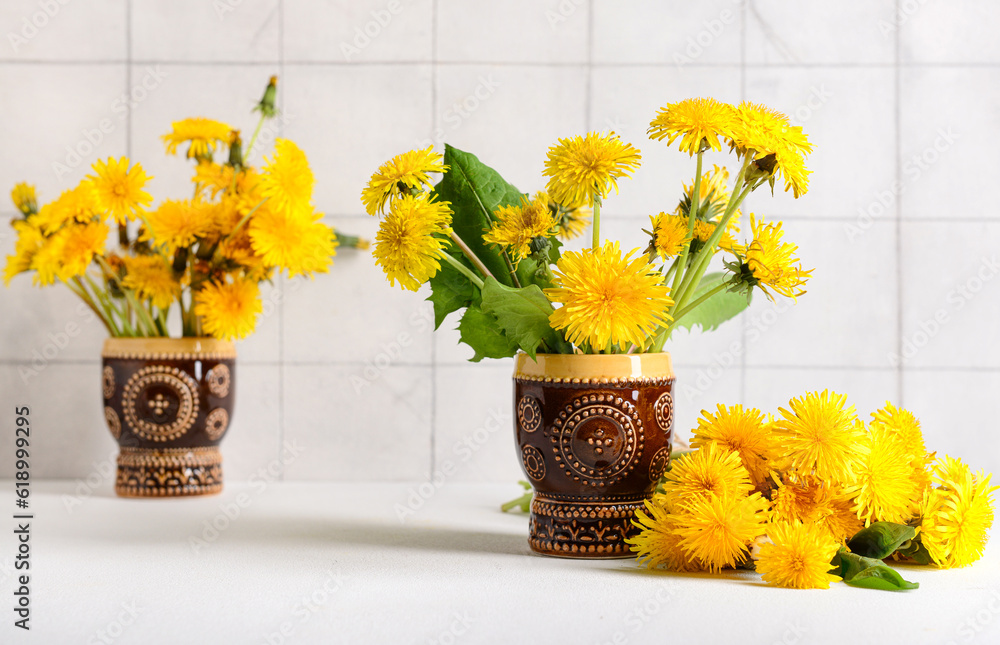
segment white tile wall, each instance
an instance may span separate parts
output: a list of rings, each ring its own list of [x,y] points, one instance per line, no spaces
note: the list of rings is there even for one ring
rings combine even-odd
[[[930,446],[990,469],[1000,467],[994,430],[1000,361],[996,332],[1000,279],[988,275],[1000,237],[1000,217],[993,202],[993,144],[1000,133],[997,86],[999,6],[986,0],[867,0],[789,5],[775,0],[652,1],[572,0],[391,0],[95,1],[67,3],[43,18],[37,0],[15,0],[0,8],[0,33],[17,35],[0,46],[0,142],[0,188],[31,179],[47,200],[86,174],[96,158],[129,153],[154,175],[157,198],[189,194],[188,168],[182,159],[165,157],[159,137],[174,119],[203,114],[252,129],[251,108],[270,74],[279,73],[283,118],[261,141],[287,135],[307,150],[317,178],[316,204],[340,230],[373,235],[377,221],[361,214],[358,196],[371,171],[388,157],[419,145],[450,143],[474,152],[524,191],[540,188],[545,149],[558,138],[593,129],[614,129],[643,152],[643,167],[605,204],[605,233],[639,247],[649,214],[673,208],[680,184],[694,173],[692,160],[644,135],[657,107],[691,95],[762,101],[791,115],[815,141],[812,189],[804,199],[754,194],[746,210],[786,220],[786,229],[815,277],[796,307],[778,307],[759,297],[750,312],[709,335],[679,333],[670,345],[678,372],[677,435],[687,437],[702,409],[739,401],[770,411],[809,388],[845,391],[865,416],[889,398],[919,414]],[[283,279],[263,291],[270,305],[256,336],[240,345],[239,406],[224,448],[228,477],[243,480],[275,461],[286,443],[302,445],[302,454],[283,469],[286,479],[421,480],[450,460],[456,480],[509,481],[521,477],[510,430],[510,360],[470,364],[449,319],[443,332],[431,334],[425,294],[389,288],[369,255],[340,251],[333,272],[304,284]],[[96,394],[102,329],[77,311],[73,298],[55,288],[39,292],[21,279],[0,292],[0,411],[27,402],[38,417],[38,476],[87,478],[114,452]],[[0,441],[0,477],[11,474],[10,443]],[[10,253],[14,238],[0,226],[0,253]],[[948,320],[936,330],[931,323],[943,309]]]

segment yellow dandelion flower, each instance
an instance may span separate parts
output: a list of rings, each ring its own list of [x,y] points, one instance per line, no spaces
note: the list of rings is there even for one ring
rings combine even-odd
[[[173,122],[171,132],[161,137],[165,143],[167,154],[176,154],[178,146],[184,143],[190,143],[186,154],[187,158],[207,159],[211,157],[217,146],[224,144],[228,141],[231,127],[224,123],[207,118],[195,117]]]
[[[831,483],[843,483],[850,482],[860,464],[857,446],[864,438],[864,426],[856,418],[854,406],[846,406],[846,396],[825,390],[821,392],[811,392],[801,397],[793,398],[788,405],[792,409],[778,408],[781,416],[773,426],[777,450],[789,467],[795,469],[799,475],[804,476],[812,474]]]
[[[188,200],[166,200],[155,210],[146,215],[146,228],[141,239],[151,241],[166,248],[169,253],[173,253],[176,249],[191,246],[200,238],[207,236],[214,226],[210,208],[204,202]]]
[[[554,288],[546,289],[545,293],[551,301],[563,304],[550,315],[550,322],[554,329],[566,330],[567,339],[578,346],[587,344],[594,349],[603,349],[610,345],[624,346],[630,343],[639,346],[659,326],[666,325],[671,319],[667,312],[673,304],[668,287],[661,284],[662,276],[653,270],[643,255],[633,258],[638,249],[633,250],[623,257],[617,241],[605,243],[603,248],[564,253],[556,265]]]
[[[671,571],[684,572],[701,570],[699,564],[691,560],[680,546],[681,538],[677,533],[677,516],[670,514],[665,507],[655,500],[645,502],[646,512],[638,510],[632,524],[641,529],[638,535],[626,540],[639,563],[645,563],[648,568],[661,568]]]
[[[770,512],[772,522],[801,522],[820,526],[830,533],[835,540],[842,543],[862,529],[864,525],[853,510],[854,503],[852,494],[847,493],[839,486],[822,481],[814,477],[808,476],[783,480],[776,477],[778,486],[772,495],[772,506]]]
[[[797,151],[783,148],[778,150],[775,157],[777,173],[784,179],[784,192],[792,191],[794,198],[798,198],[808,191],[810,171],[805,167],[805,157]]]
[[[904,443],[897,438],[888,427],[882,424],[872,424],[866,436],[856,447],[861,457],[853,483],[846,489],[856,495],[855,510],[859,518],[864,520],[866,526],[875,521],[907,523],[915,514],[924,492],[923,480],[914,476],[913,460]]]
[[[703,409],[691,443],[692,448],[703,449],[712,445],[737,453],[754,487],[760,489],[764,487],[769,474],[768,457],[773,450],[773,436],[764,414],[755,408],[745,408],[741,405],[727,406],[718,403],[715,414]]]
[[[749,553],[749,544],[765,533],[766,510],[768,503],[758,492],[749,496],[731,497],[714,495],[696,498],[682,505],[677,512],[677,527],[675,531],[680,539],[680,546],[688,557],[714,573],[726,566],[732,567]]]
[[[107,161],[98,161],[91,166],[95,174],[87,177],[92,183],[98,209],[109,214],[118,224],[124,224],[152,202],[152,196],[143,190],[144,185],[152,178],[146,175],[140,163],[132,164],[126,156],[116,160],[109,157]]]
[[[554,236],[557,223],[549,207],[548,196],[540,192],[533,200],[523,197],[520,205],[510,205],[502,207],[495,212],[492,228],[483,235],[483,241],[507,248],[512,254],[515,264],[530,255],[532,242],[537,238],[548,238]]]
[[[261,191],[264,197],[268,197],[271,208],[277,210],[302,210],[309,209],[315,180],[305,154],[294,142],[284,139],[276,139],[274,156],[269,160],[265,159],[264,173],[261,177]]]
[[[756,568],[766,583],[781,587],[801,589],[829,589],[829,583],[839,581],[840,577],[829,573],[831,562],[840,547],[839,543],[818,525],[781,522],[768,526],[767,534],[771,541],[761,546]]]
[[[18,237],[15,246],[14,254],[6,256],[6,265],[4,271],[3,278],[5,285],[9,285],[13,277],[31,269],[32,261],[34,256],[44,243],[44,238],[40,231],[33,225],[22,220],[13,222],[13,226],[18,231]]]
[[[713,170],[703,174],[699,190],[697,218],[708,222],[723,215],[730,199],[730,193],[728,189],[729,173],[725,167],[714,166]],[[690,184],[684,184],[684,194],[674,211],[675,215],[681,216],[687,221],[694,198],[694,182],[693,178]],[[730,222],[737,221],[741,212],[737,210]]]
[[[897,407],[887,401],[884,407],[872,413],[871,425],[882,425],[889,429],[903,444],[910,455],[914,458],[922,460],[927,456],[926,448],[919,421],[912,413],[907,410]]]
[[[392,287],[398,280],[402,288],[416,292],[421,285],[437,274],[440,267],[440,260],[450,242],[446,238],[451,232],[451,211],[449,203],[432,201],[424,195],[418,197],[403,195],[392,202],[389,212],[381,223],[376,239],[374,254],[377,264],[383,269]]]
[[[791,125],[787,116],[768,107],[743,101],[736,109],[731,143],[739,155],[753,154],[758,161],[773,155],[773,163],[759,164],[758,167],[762,173],[766,167],[768,175],[781,174],[785,182],[785,190],[793,189],[796,199],[808,190],[808,172],[804,164],[804,155],[810,153],[813,148],[801,127]]]
[[[590,210],[582,207],[572,208],[565,208],[550,201],[550,209],[554,205],[556,206],[557,220],[556,236],[563,240],[571,240],[576,238],[583,234],[590,225],[592,214]]]
[[[203,331],[217,338],[228,340],[242,339],[254,331],[257,316],[262,310],[262,304],[259,297],[259,288],[255,281],[244,279],[234,279],[233,281],[211,282],[204,284],[195,294],[194,313],[201,319]]]
[[[803,151],[808,153],[812,149],[800,127],[792,126],[786,115],[765,105],[744,101],[735,108],[730,139],[732,145],[741,155],[747,152],[756,153],[761,156],[777,152],[783,145],[804,146]]]
[[[734,110],[731,105],[717,101],[712,98],[693,98],[670,104],[660,109],[650,125],[648,132],[650,139],[657,140],[667,139],[668,145],[680,138],[678,149],[691,155],[705,149],[721,150],[723,140],[732,136],[734,117]]]
[[[11,193],[12,200],[15,206],[23,215],[28,216],[32,215],[38,211],[35,186],[22,182],[15,185]]]
[[[662,212],[655,216],[650,216],[652,228],[652,238],[649,250],[653,252],[659,257],[665,260],[679,255],[689,240],[688,231],[688,224],[685,218],[669,215]]]
[[[383,213],[387,202],[391,198],[420,192],[432,186],[429,173],[445,173],[449,168],[443,164],[443,156],[433,151],[433,147],[429,145],[426,149],[409,151],[394,157],[380,166],[363,189],[361,199],[368,214],[373,215]]]
[[[558,204],[594,206],[595,195],[602,199],[607,196],[611,188],[618,192],[617,178],[628,176],[639,167],[641,157],[638,149],[624,142],[613,132],[606,134],[591,132],[586,135],[560,139],[558,144],[549,148],[543,174],[549,178],[546,190]]]
[[[285,212],[265,208],[257,212],[251,219],[249,233],[254,253],[268,266],[286,269],[290,278],[300,274],[309,275],[328,272],[336,246],[336,237],[332,229],[321,221],[321,216],[312,215],[305,211]]]
[[[714,444],[708,446],[682,456],[673,462],[670,469],[664,474],[663,499],[666,507],[673,511],[681,504],[697,499],[715,495],[734,497],[746,496],[754,490],[746,469],[742,465],[739,454]]]
[[[982,557],[994,516],[992,493],[1000,487],[990,485],[991,475],[980,472],[973,474],[970,468],[959,460],[946,456],[937,465],[934,472],[935,482],[940,486],[927,491],[920,508],[921,520],[918,535],[936,565],[945,568],[968,566]]]
[[[83,275],[95,257],[103,255],[109,234],[109,227],[101,221],[84,224],[75,224],[64,228],[56,234],[60,257],[57,274],[60,279],[67,281],[77,276]]]
[[[794,299],[805,293],[804,287],[813,270],[803,270],[801,264],[794,254],[797,249],[795,245],[782,241],[783,234],[780,222],[776,224],[764,224],[763,220],[757,220],[751,213],[751,226],[753,233],[753,239],[745,249],[745,262],[752,276],[753,285],[761,288],[770,300],[774,300],[770,292]]]
[[[62,248],[65,238],[57,234],[43,239],[42,243],[31,257],[29,269],[35,272],[33,278],[33,284],[42,287],[49,286],[55,283],[61,270],[63,257]]]
[[[161,309],[167,309],[179,298],[181,291],[181,285],[175,278],[170,264],[164,257],[157,255],[124,257],[125,274],[121,284],[126,288],[134,291],[140,300],[149,301],[155,306]]]
[[[65,191],[54,201],[41,207],[38,213],[32,217],[32,222],[45,234],[53,234],[70,222],[83,223],[89,222],[95,219],[98,209],[96,194],[91,182],[84,180],[73,189]]]

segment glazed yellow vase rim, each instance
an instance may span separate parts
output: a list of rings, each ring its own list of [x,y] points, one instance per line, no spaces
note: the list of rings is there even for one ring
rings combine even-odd
[[[236,358],[236,349],[233,342],[209,337],[203,337],[195,338],[187,337],[185,338],[109,338],[105,340],[102,353],[105,357],[126,354],[131,356],[146,355],[154,356],[171,355],[222,355]]]
[[[567,379],[614,379],[646,377],[674,377],[670,353],[628,354],[537,354],[534,360],[522,352],[515,357],[515,376]]]

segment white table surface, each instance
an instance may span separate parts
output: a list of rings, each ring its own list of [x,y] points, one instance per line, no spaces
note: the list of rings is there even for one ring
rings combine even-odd
[[[118,499],[105,487],[87,499],[73,501],[73,482],[37,482],[32,490],[32,631],[13,628],[13,485],[0,481],[0,505],[9,506],[0,543],[1,643],[176,643],[180,644],[405,643],[572,643],[576,644],[675,643],[1000,643],[1000,557],[994,544],[976,566],[956,571],[907,566],[903,577],[920,582],[920,590],[900,594],[834,586],[829,590],[793,591],[764,586],[756,574],[680,575],[646,572],[629,560],[577,561],[534,556],[527,547],[525,515],[499,513],[498,505],[518,492],[515,486],[447,483],[402,522],[396,514],[414,490],[410,484],[258,483],[229,485],[219,497],[144,501]],[[213,521],[225,528],[215,536],[204,528]],[[235,519],[225,519],[238,504],[244,505]],[[192,538],[211,538],[196,548]]]

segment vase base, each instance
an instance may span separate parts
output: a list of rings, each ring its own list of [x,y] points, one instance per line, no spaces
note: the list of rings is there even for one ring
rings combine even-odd
[[[583,559],[606,559],[629,558],[634,556],[625,540],[639,532],[632,522],[636,511],[642,508],[646,496],[632,497],[621,499],[587,499],[579,501],[560,500],[536,492],[531,505],[529,536],[529,546],[534,552],[550,556]]]
[[[123,447],[119,455],[115,491],[120,497],[143,498],[167,498],[212,495],[221,492],[223,485],[221,453],[216,445],[207,447],[154,449]]]

